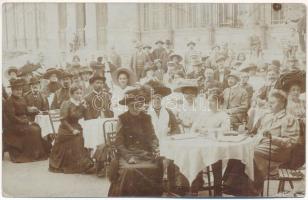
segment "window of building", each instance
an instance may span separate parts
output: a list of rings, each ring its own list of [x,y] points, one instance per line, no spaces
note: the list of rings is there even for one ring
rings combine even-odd
[[[280,5],[283,7],[279,10],[277,10],[271,9],[271,24],[280,24],[284,23],[285,19],[285,17],[286,5],[282,4]]]
[[[97,29],[96,27],[97,33],[97,45],[98,49],[103,49],[107,44],[107,32],[106,28],[108,20],[108,11],[107,4],[105,3],[97,3],[96,6],[96,23]]]
[[[76,15],[77,19],[76,23],[77,35],[80,42],[80,44],[83,48],[85,45],[85,34],[86,18],[85,3],[77,3],[76,6]]]
[[[58,15],[59,33],[60,48],[63,49],[67,48],[66,47],[66,36],[67,18],[67,7],[65,3],[59,3],[58,6]]]
[[[218,4],[218,13],[217,11],[218,17],[217,15],[218,21],[218,26],[221,27],[227,27],[238,28],[240,25],[239,15],[240,13],[240,4]]]

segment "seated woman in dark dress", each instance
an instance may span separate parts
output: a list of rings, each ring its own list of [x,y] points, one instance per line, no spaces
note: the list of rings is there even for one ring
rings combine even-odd
[[[79,119],[83,118],[85,110],[85,106],[81,101],[83,95],[81,86],[72,86],[70,89],[70,99],[62,104],[60,109],[61,123],[59,127],[58,134],[55,140],[55,144],[52,148],[49,161],[49,169],[51,172],[74,173],[90,173],[94,172],[94,165],[87,150],[84,146],[84,140],[82,132],[82,126],[78,123]]]
[[[50,151],[51,144],[44,140],[41,136],[41,129],[36,123],[29,121],[29,112],[27,109],[27,104],[25,100],[22,96],[23,87],[25,86],[25,81],[22,79],[12,79],[10,85],[12,90],[12,94],[5,102],[3,106],[3,116],[4,120],[3,129],[3,136],[4,142],[9,153],[11,161],[19,163],[30,162],[42,160],[46,160]]]
[[[117,131],[115,144],[119,152],[119,157],[116,164],[118,168],[110,168],[113,170],[112,174],[116,174],[112,180],[108,196],[160,196],[162,193],[161,184],[162,186],[162,167],[156,161],[156,154],[158,147],[158,143],[151,120],[150,116],[144,112],[147,93],[143,86],[132,89],[126,92],[125,97],[118,103],[128,106],[128,111],[119,116],[118,129]]]

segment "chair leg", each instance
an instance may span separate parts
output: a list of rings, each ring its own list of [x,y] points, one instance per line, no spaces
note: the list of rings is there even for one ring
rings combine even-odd
[[[209,196],[212,196],[211,182],[210,174],[210,170],[208,166],[206,169],[207,170],[208,184],[209,192]]]
[[[277,194],[278,193],[280,193],[281,192],[282,182],[280,179],[278,186]]]
[[[281,193],[282,191],[283,193],[285,185],[285,181],[282,181]]]
[[[289,180],[289,183],[291,187],[291,189],[294,189],[293,181]]]

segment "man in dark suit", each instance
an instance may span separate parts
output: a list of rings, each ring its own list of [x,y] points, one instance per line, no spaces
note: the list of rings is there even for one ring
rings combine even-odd
[[[105,88],[105,83],[106,79],[105,77],[100,75],[101,74],[94,74],[90,79],[89,81],[93,89],[91,93],[88,94],[84,99],[86,103],[87,107],[85,113],[85,120],[95,119],[101,116],[101,117],[105,118],[109,118],[113,117],[113,113],[110,109],[111,101],[111,94],[103,88]]]
[[[167,69],[167,67],[168,57],[169,59],[168,54],[165,48],[163,47],[164,43],[163,41],[159,40],[154,43],[157,45],[157,48],[154,49],[152,55],[153,60],[160,59],[162,63],[162,66],[166,73]]]
[[[30,113],[29,116],[30,121],[34,121],[36,115],[41,111],[47,111],[49,110],[49,106],[47,98],[41,93],[40,88],[41,90],[40,80],[36,77],[32,77],[29,83],[31,90],[32,91],[25,95],[25,99],[27,104],[27,109],[29,112]]]
[[[61,74],[61,80],[62,88],[56,91],[56,92],[54,96],[53,100],[51,104],[51,109],[60,109],[61,105],[64,101],[69,100],[70,96],[69,95],[69,90],[72,83],[72,79],[73,75],[68,72],[64,71]]]
[[[236,130],[241,123],[247,122],[247,113],[249,105],[248,96],[248,95],[245,89],[243,88],[238,84],[239,80],[239,76],[236,72],[232,72],[225,78],[227,78],[228,86],[223,92],[223,98],[224,102],[223,107],[230,116],[231,124],[232,127]]]

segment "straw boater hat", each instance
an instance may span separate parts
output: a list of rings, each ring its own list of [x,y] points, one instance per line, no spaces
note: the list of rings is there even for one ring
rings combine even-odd
[[[187,46],[194,45],[192,46],[196,46],[196,43],[192,41],[189,41],[187,44]]]
[[[21,88],[25,86],[26,82],[25,80],[21,78],[16,78],[18,79],[11,79],[10,82],[9,86],[7,87],[12,88]]]
[[[150,100],[151,93],[151,89],[149,86],[143,85],[135,85],[130,87],[126,90],[124,98],[121,100],[119,102],[120,105],[127,105],[131,103],[138,102],[140,102],[142,98],[143,99],[147,102]]]
[[[163,44],[165,43],[161,40],[159,40],[155,42],[156,46],[158,43]]]
[[[225,58],[223,55],[219,55],[216,60],[216,62],[222,61],[223,60],[224,62]]]
[[[102,80],[104,83],[106,80],[106,78],[100,74],[99,73],[95,73],[89,80],[90,85],[91,84],[95,82],[97,80]]]
[[[84,66],[80,68],[79,72],[80,76],[82,74],[88,73],[86,74],[92,74],[92,72],[91,68],[88,67],[88,66]]]
[[[158,94],[164,97],[165,96],[169,95],[170,93],[171,95],[171,89],[167,87],[158,81],[154,81],[152,80],[146,83],[146,85],[150,86],[153,90],[154,94]]]
[[[233,77],[238,80],[237,81],[241,80],[240,79],[240,77],[239,72],[235,71],[230,71],[232,72],[228,75],[227,76],[226,78],[228,79],[229,77]]]
[[[177,57],[180,63],[183,59],[182,56],[178,55],[180,54],[172,53],[169,57],[170,60],[173,60],[174,57]]]
[[[49,79],[52,74],[57,74],[55,75],[59,78],[61,75],[61,73],[58,69],[54,68],[49,68],[49,70],[48,68],[43,76],[44,79]]]
[[[183,93],[183,90],[188,89],[193,89],[197,94],[198,92],[198,84],[196,80],[194,79],[186,79],[184,80],[178,83],[180,84],[174,89],[174,92],[178,92]]]
[[[253,63],[249,63],[248,65],[244,65],[238,70],[241,72],[248,72],[253,69],[256,70],[257,70],[257,65]]]
[[[133,84],[137,81],[137,77],[136,77],[135,73],[133,73],[130,69],[123,67],[119,68],[112,74],[112,76],[113,82],[117,85],[119,85],[118,78],[119,74],[124,73],[128,75],[128,85],[132,85]]]
[[[29,85],[33,85],[39,83],[40,83],[40,79],[38,77],[34,76],[33,78],[32,76],[29,82]]]

